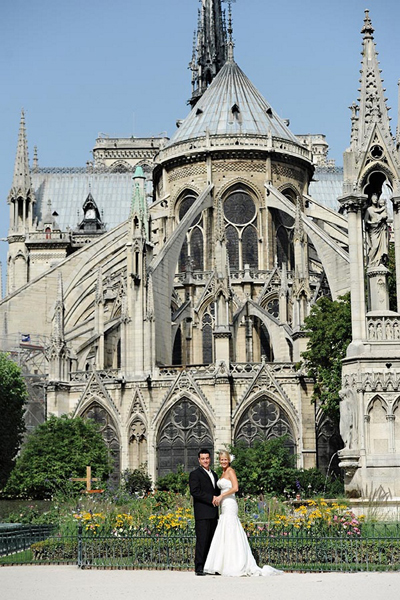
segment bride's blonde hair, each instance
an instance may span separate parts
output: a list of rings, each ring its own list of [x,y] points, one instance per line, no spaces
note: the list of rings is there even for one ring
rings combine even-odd
[[[231,457],[229,452],[225,450],[221,450],[219,453],[219,459],[222,455],[223,456],[228,459],[230,465],[231,460]]]

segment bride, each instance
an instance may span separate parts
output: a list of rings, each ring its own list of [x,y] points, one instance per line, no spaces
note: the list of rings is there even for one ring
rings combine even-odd
[[[238,481],[234,469],[230,466],[231,458],[228,452],[222,451],[219,455],[219,459],[223,472],[217,484],[222,494],[215,499],[215,505],[221,505],[221,511],[218,523],[204,567],[204,572],[210,574],[219,574],[227,576],[241,576],[260,575],[265,576],[279,574],[283,572],[268,566],[258,567],[252,553],[245,533],[238,517],[238,506],[234,495],[239,490]]]

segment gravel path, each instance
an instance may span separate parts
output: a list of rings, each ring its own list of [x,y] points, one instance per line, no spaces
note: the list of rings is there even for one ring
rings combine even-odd
[[[281,600],[398,600],[400,596],[400,573],[313,573],[309,574],[289,573],[274,577],[228,578],[213,576],[195,577],[193,572],[114,570],[81,570],[73,566],[15,566],[11,567],[0,567],[0,600],[124,600],[234,600],[264,600],[268,599]]]

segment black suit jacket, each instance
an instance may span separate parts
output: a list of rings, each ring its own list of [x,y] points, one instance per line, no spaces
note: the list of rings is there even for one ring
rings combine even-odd
[[[213,519],[218,518],[218,507],[214,507],[212,504],[213,497],[220,495],[220,491],[216,484],[218,479],[217,475],[213,470],[212,472],[215,482],[215,487],[213,487],[210,477],[203,468],[200,466],[190,473],[189,478],[189,482],[190,492],[193,497],[194,505],[194,510],[195,520],[206,519]]]

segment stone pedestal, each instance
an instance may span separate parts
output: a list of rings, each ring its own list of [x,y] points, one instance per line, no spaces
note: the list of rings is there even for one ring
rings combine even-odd
[[[389,298],[387,281],[387,277],[389,270],[383,264],[376,267],[369,267],[367,271],[369,295],[370,299],[370,311],[385,311],[389,310]]]
[[[362,482],[360,478],[359,463],[360,455],[359,451],[345,448],[340,450],[338,454],[340,462],[339,463],[339,467],[343,469],[344,473],[344,479],[346,495],[350,497],[360,497],[362,494]]]

